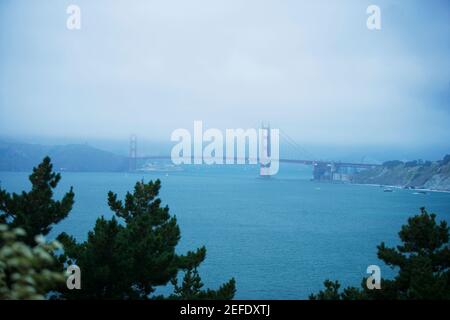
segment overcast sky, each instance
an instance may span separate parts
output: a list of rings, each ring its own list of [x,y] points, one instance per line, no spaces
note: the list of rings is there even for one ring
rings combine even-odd
[[[0,5],[0,135],[16,136],[33,135],[56,137],[126,139],[132,132],[142,138],[170,142],[170,132],[182,126],[192,131],[193,120],[203,120],[204,126],[222,128],[256,127],[263,121],[269,121],[303,144],[398,146],[426,147],[434,144],[450,149],[450,1],[380,1],[331,1],[200,0],[128,1],[97,0],[47,1],[1,0]],[[70,31],[66,28],[67,6],[73,3],[81,7],[81,30]],[[371,3],[381,7],[382,30],[368,31],[366,9]]]

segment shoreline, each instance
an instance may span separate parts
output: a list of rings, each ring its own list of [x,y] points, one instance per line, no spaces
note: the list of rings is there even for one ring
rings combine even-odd
[[[357,185],[366,186],[379,187],[390,188],[404,190],[416,192],[420,191],[429,192],[445,193],[449,193],[450,195],[450,190],[429,189],[427,188],[416,188],[412,189],[406,188],[402,186],[394,185],[372,184],[356,183],[352,183],[350,184]]]

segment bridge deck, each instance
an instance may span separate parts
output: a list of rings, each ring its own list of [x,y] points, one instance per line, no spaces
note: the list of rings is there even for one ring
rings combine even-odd
[[[358,163],[344,162],[336,161],[314,160],[290,159],[279,159],[279,163],[291,163],[309,165],[332,165],[341,167],[364,168],[371,168],[376,167],[381,165],[379,164]],[[168,156],[144,156],[142,157],[138,157],[132,158],[138,160],[169,160],[172,158]],[[244,159],[247,161],[249,158]],[[224,158],[225,163],[226,158]]]

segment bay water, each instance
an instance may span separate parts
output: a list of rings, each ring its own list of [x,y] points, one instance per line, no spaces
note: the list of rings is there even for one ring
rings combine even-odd
[[[422,207],[437,214],[437,219],[450,222],[450,194],[434,192],[419,195],[412,190],[396,189],[392,192],[384,192],[382,187],[318,182],[310,181],[312,168],[303,165],[282,164],[278,175],[268,178],[260,178],[257,166],[183,166],[181,171],[159,170],[142,173],[82,173],[64,172],[55,195],[57,199],[73,185],[75,194],[75,205],[68,217],[56,226],[47,238],[52,239],[63,230],[83,242],[99,216],[110,218],[112,214],[107,205],[107,194],[109,190],[118,193],[120,198],[133,189],[135,182],[141,180],[147,181],[159,178],[162,182],[160,197],[163,203],[169,206],[171,214],[176,216],[181,229],[181,240],[176,250],[181,253],[206,245],[207,257],[199,270],[205,287],[216,288],[232,277],[236,278],[238,299],[307,299],[308,295],[322,289],[324,279],[338,280],[344,285],[359,286],[368,266],[373,264],[381,266],[381,277],[390,278],[396,273],[377,259],[376,246],[383,241],[391,247],[399,243],[398,232],[403,224]],[[0,172],[1,187],[10,192],[18,192],[31,189],[27,173]],[[173,290],[170,285],[156,292],[167,294]]]

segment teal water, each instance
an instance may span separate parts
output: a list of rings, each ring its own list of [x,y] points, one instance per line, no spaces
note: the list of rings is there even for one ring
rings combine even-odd
[[[379,187],[310,182],[311,168],[293,165],[284,165],[277,176],[267,179],[258,177],[258,168],[254,166],[187,166],[180,172],[124,173],[64,173],[56,194],[58,198],[73,185],[76,196],[76,203],[68,218],[55,227],[49,239],[64,231],[83,241],[99,216],[112,217],[106,201],[107,191],[112,190],[122,196],[140,179],[149,180],[158,178],[162,180],[161,200],[169,205],[171,214],[176,215],[181,228],[182,236],[178,250],[182,252],[205,245],[207,249],[207,257],[200,270],[205,286],[214,288],[234,276],[237,282],[236,298],[249,299],[306,299],[310,293],[320,290],[325,279],[338,279],[345,285],[359,285],[368,265],[377,264],[381,267],[382,277],[391,277],[394,273],[376,258],[376,246],[383,240],[390,246],[398,243],[397,233],[410,215],[418,213],[420,207],[425,206],[431,212],[437,213],[439,220],[450,221],[450,193],[429,193],[425,195],[418,195],[408,190],[397,190],[392,193],[386,193]],[[0,172],[1,186],[9,191],[29,190],[28,173],[14,173]],[[170,288],[162,288],[159,292],[170,292]]]

